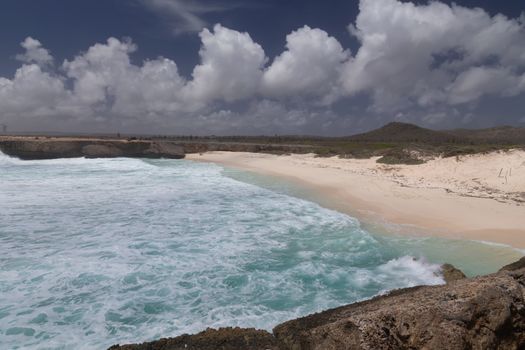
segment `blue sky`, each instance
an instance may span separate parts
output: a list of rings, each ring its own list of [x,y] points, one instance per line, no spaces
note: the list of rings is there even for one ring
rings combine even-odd
[[[65,58],[73,56],[97,42],[103,42],[109,37],[130,37],[141,49],[133,59],[138,60],[163,56],[173,58],[184,72],[189,74],[198,61],[198,51],[201,44],[197,32],[185,30],[186,21],[174,15],[155,11],[153,6],[147,6],[147,1],[135,0],[107,0],[101,1],[79,0],[6,0],[3,5],[4,9],[0,14],[0,52],[4,53],[1,58],[0,72],[4,75],[12,74],[18,65],[15,60],[7,61],[8,57],[19,51],[19,43],[29,35],[37,38],[58,57]],[[218,23],[236,30],[249,32],[252,37],[264,47],[268,56],[275,56],[282,52],[285,44],[285,36],[292,31],[306,24],[326,30],[346,44],[351,45],[357,44],[348,34],[346,27],[357,16],[358,2],[335,0],[328,7],[324,1],[312,1],[292,0],[286,1],[270,0],[218,1],[204,1],[197,2],[213,8],[215,4],[225,9],[195,14],[208,26]]]
[[[525,126],[525,47],[524,4],[519,1],[467,1],[418,2],[390,0],[333,1],[275,0],[225,1],[159,0],[41,0],[4,0],[0,13],[0,123],[8,124],[11,131],[111,131],[156,133],[227,134],[303,134],[344,135],[372,128],[393,120],[412,122],[435,128],[478,127],[508,124]]]

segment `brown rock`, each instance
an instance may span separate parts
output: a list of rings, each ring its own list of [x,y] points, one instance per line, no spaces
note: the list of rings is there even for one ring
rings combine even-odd
[[[89,158],[112,157],[118,157],[123,155],[122,150],[112,145],[92,144],[82,147],[82,153],[85,157]]]
[[[447,349],[451,350],[476,349],[516,350],[525,348],[525,268],[516,269],[525,262],[523,258],[519,263],[512,264],[496,274],[470,279],[457,279],[460,275],[457,269],[452,269],[456,282],[442,286],[426,286],[403,289],[362,302],[329,310],[316,314],[286,322],[274,328],[274,336],[266,332],[253,329],[227,328],[218,330],[209,329],[196,335],[185,335],[175,338],[137,345],[112,346],[111,350],[172,350],[185,349],[202,350],[256,349],[311,350],[334,350],[338,349],[361,350]]]
[[[146,156],[150,155],[155,157],[157,155],[161,155],[165,158],[180,158],[180,155],[185,153],[183,148],[179,145],[168,142],[151,142],[148,148],[143,152]]]
[[[28,137],[24,139],[10,140],[0,140],[0,151],[8,155],[20,158],[26,160],[83,157],[96,158],[130,157],[141,158],[166,158],[179,159],[185,156],[184,149],[180,146],[171,142],[142,140],[135,140],[131,141],[121,140],[106,140],[98,139],[74,138],[62,139],[58,138],[48,139],[41,139]]]
[[[443,277],[445,281],[447,284],[458,280],[465,279],[466,275],[460,270],[450,264],[443,264],[441,268],[442,270]]]
[[[451,350],[476,349],[516,350],[525,348],[525,268],[512,271],[505,270],[492,275],[470,279],[456,279],[454,283],[441,286],[423,286],[399,290],[362,302],[329,310],[287,322],[275,327],[273,336],[267,332],[250,329],[230,328],[218,330],[211,329],[193,336],[187,335],[138,345],[114,346],[111,350],[158,350],[199,349],[215,350],[239,349],[328,350],[343,349],[356,350],[447,349]],[[460,277],[456,270],[453,276]]]
[[[516,262],[512,263],[501,268],[500,271],[513,271],[525,268],[525,257],[522,257],[521,259]]]
[[[401,290],[363,302],[338,308],[284,323],[273,329],[282,349],[308,350],[321,349],[444,349],[525,349],[525,269],[513,272],[501,272],[497,274],[473,279],[464,279],[445,286],[427,286]]]
[[[125,345],[121,346],[117,345],[112,346],[107,350],[204,350],[218,349],[223,350],[238,350],[242,349],[249,350],[257,350],[262,349],[277,350],[276,339],[269,333],[265,331],[252,329],[229,328],[216,329],[209,329],[195,335],[183,335],[175,338],[163,339],[154,342],[139,344]]]

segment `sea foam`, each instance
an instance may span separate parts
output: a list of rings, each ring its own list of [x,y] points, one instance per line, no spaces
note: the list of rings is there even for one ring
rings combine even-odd
[[[436,275],[440,265],[421,260],[413,240],[400,241],[372,235],[364,230],[356,219],[321,207],[316,204],[226,177],[219,166],[186,161],[123,159],[63,159],[26,162],[0,155],[0,348],[93,349],[107,347],[115,343],[137,342],[155,338],[197,332],[207,327],[236,326],[270,329],[280,322],[314,312],[368,298],[388,290],[420,284],[438,284],[444,282]]]

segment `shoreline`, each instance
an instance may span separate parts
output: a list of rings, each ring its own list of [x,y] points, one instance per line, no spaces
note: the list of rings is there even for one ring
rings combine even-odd
[[[240,152],[211,152],[200,154],[187,154],[186,159],[194,161],[211,162],[229,167],[282,178],[299,183],[316,194],[316,201],[323,206],[356,217],[366,225],[373,226],[387,233],[422,236],[433,236],[451,239],[459,239],[502,244],[518,249],[525,249],[525,202],[525,176],[519,176],[525,168],[525,151],[496,152],[489,154],[430,160],[423,165],[388,165],[375,163],[376,158],[368,159],[319,158],[310,154],[276,155]],[[506,173],[506,177],[501,177],[500,172]]]
[[[442,267],[449,270],[449,279],[445,285],[413,287],[395,290],[363,301],[345,305],[286,321],[277,325],[270,331],[247,328],[232,327],[216,329],[210,328],[193,335],[184,334],[173,338],[165,338],[140,344],[114,345],[107,350],[187,349],[203,350],[214,349],[278,350],[315,349],[375,349],[384,348],[385,339],[391,340],[394,349],[441,349],[446,342],[449,349],[463,349],[469,347],[499,349],[502,343],[510,348],[523,348],[525,341],[523,326],[524,318],[520,311],[524,306],[525,258],[505,266],[494,274],[472,278],[465,278],[464,274],[450,265]],[[457,322],[464,319],[470,322]]]

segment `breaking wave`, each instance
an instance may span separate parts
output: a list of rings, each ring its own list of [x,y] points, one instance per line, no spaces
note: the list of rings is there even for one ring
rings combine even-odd
[[[226,177],[218,166],[187,161],[125,159],[63,159],[25,162],[0,154],[0,347],[61,349],[78,348],[104,348],[116,343],[125,343],[200,331],[206,327],[237,326],[268,329],[285,320],[370,297],[391,289],[422,284],[444,283],[438,275],[439,265],[420,258],[418,250],[403,243],[374,236],[364,230],[356,219],[321,207],[316,204]]]

